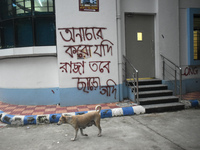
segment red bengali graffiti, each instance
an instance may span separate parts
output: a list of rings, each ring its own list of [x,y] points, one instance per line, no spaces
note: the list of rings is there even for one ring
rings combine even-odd
[[[112,79],[108,79],[106,83],[106,86],[101,86],[101,90],[103,91],[100,91],[100,94],[105,95],[105,93],[108,97],[111,96],[111,93],[114,93],[114,98],[116,99],[117,88],[116,90],[115,86],[117,85]],[[110,83],[112,84],[109,84]]]
[[[59,68],[63,71],[61,72],[72,73],[79,73],[81,75],[85,73],[85,66],[86,62],[85,61],[79,62],[75,62],[69,61],[71,62],[62,62],[59,64],[63,65]],[[111,61],[89,61],[89,66],[91,71],[94,72],[100,71],[98,72],[103,73],[104,73],[105,69],[109,74],[110,72],[110,65]]]
[[[99,87],[101,87],[101,82],[99,77],[74,77],[71,79],[77,79],[77,89],[79,90],[83,90],[83,92],[88,93],[90,92],[88,91],[92,91],[95,90]]]
[[[93,55],[98,55],[99,57],[103,57],[108,55],[113,56],[113,45],[114,45],[110,40],[104,39],[103,32],[103,31],[107,29],[108,28],[100,27],[80,27],[78,28],[72,27],[68,28],[58,28],[60,36],[64,42],[71,42],[75,43],[86,42],[94,40],[99,40],[97,44],[93,45],[88,44],[84,44],[72,45],[74,44],[69,45],[65,44],[63,47],[65,48],[65,53],[72,58],[74,58],[74,55],[77,56],[77,59],[82,59],[89,58]],[[86,63],[85,61],[79,62],[75,62],[71,61],[69,62],[60,62],[60,68],[62,72],[79,74],[81,77],[72,77],[73,80],[77,80],[77,85],[76,85],[78,90],[81,90],[86,93],[99,89],[99,93],[102,95],[105,95],[109,97],[113,94],[115,99],[116,99],[117,88],[116,87],[117,85],[114,80],[110,79],[107,80],[105,85],[101,87],[101,82],[100,77],[83,77],[82,76],[85,72],[85,67]],[[95,72],[106,73],[104,72],[110,73],[110,65],[111,61],[89,61],[88,63],[90,71]]]
[[[112,46],[114,45],[111,41],[107,40],[103,40],[99,45],[95,45],[96,49],[95,48],[94,54],[96,54],[100,56],[100,57],[105,56],[106,56],[106,52],[109,53],[110,51],[112,57]]]
[[[93,47],[93,45],[65,45],[64,47],[68,48],[65,50],[65,54],[66,52],[72,59],[76,53],[77,56],[78,54],[79,59],[80,58],[84,55],[89,56],[91,56],[91,47]]]
[[[117,91],[116,87],[117,85],[112,79],[108,79],[105,86],[101,86],[101,82],[99,77],[74,77],[71,79],[77,79],[77,89],[79,90],[83,90],[83,92],[88,93],[91,91],[96,90],[99,88],[100,89],[100,93],[101,95],[105,95],[109,97],[112,95],[110,94],[114,94],[114,98],[116,99],[116,95]]]
[[[73,27],[69,28],[58,28],[59,31],[60,29],[60,34],[63,40],[63,41],[68,42],[73,41],[71,42],[76,42],[77,38],[81,41],[79,42],[85,41],[89,41],[95,39],[93,40],[101,39],[103,40],[104,39],[103,36],[103,30],[105,30],[108,28],[100,27],[82,27],[76,28]]]
[[[62,69],[62,72],[70,73],[74,72],[72,73],[79,73],[80,75],[84,74],[84,70],[85,62],[84,61],[80,62],[74,62],[70,61],[69,63],[67,62],[62,62],[59,64],[63,65],[59,68]]]
[[[196,67],[187,67],[184,69],[184,73],[182,75],[186,76],[193,75],[197,75],[198,73],[198,68]]]
[[[90,69],[94,72],[97,72],[98,69],[100,73],[104,73],[105,68],[109,74],[110,72],[110,71],[109,67],[110,69],[109,64],[112,62],[110,61],[90,61],[89,64]]]
[[[82,45],[84,44],[78,45],[64,45],[64,47],[68,48],[65,51],[65,53],[69,55],[72,59],[74,56],[75,55],[79,54],[83,55],[92,57],[91,56],[91,52],[92,53],[91,51],[94,51],[93,54],[95,54],[101,57],[106,56],[106,54],[110,53],[111,57],[113,55],[112,50],[112,48],[114,44],[108,40],[104,40],[98,45]],[[81,57],[80,55],[79,57]]]

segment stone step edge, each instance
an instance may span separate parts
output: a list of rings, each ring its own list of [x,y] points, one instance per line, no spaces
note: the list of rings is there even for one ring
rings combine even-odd
[[[171,95],[173,96],[164,96],[154,97],[142,98],[141,97],[140,102],[153,101],[165,100],[172,99],[178,99],[178,97]]]
[[[12,115],[5,113],[4,112],[0,110],[0,121],[2,121],[4,123],[15,126],[19,126],[37,124],[42,124],[57,123],[61,115],[71,116],[72,115],[79,115],[87,113],[92,111],[74,112],[67,113],[53,114],[35,115]],[[135,115],[143,114],[145,113],[145,109],[144,107],[140,105],[136,105],[136,106],[129,107],[115,108],[111,109],[107,109],[101,110],[101,118],[106,118],[122,116]]]

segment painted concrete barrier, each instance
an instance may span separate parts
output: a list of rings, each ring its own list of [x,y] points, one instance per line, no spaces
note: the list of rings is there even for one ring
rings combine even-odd
[[[197,100],[190,100],[191,106],[192,107],[198,107],[200,104],[200,102]]]
[[[200,106],[200,101],[198,100],[183,100],[181,101],[185,106],[185,108],[190,108],[195,107],[193,108],[198,107]]]
[[[58,114],[38,115],[26,115],[28,116],[13,115],[7,114],[0,110],[0,120],[5,123],[7,124],[20,126],[21,125],[40,124],[57,123],[61,115],[81,115],[90,112],[90,111],[77,112],[67,113]],[[144,114],[145,112],[145,108],[139,105],[137,106],[130,107],[126,107],[110,109],[101,110],[101,118],[105,118],[123,116],[134,115],[134,114],[138,115],[139,114]]]

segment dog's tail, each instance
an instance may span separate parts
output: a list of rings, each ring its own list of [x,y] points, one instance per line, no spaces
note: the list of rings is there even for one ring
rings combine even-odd
[[[96,110],[99,114],[101,110],[101,106],[99,105],[98,104],[95,108],[95,110]],[[99,111],[97,111],[97,110],[98,110]]]

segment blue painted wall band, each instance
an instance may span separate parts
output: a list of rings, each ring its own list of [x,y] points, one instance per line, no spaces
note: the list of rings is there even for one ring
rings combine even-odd
[[[58,87],[54,88],[49,88],[31,89],[14,89],[0,88],[0,95],[1,101],[6,103],[18,105],[50,105],[57,104],[60,102],[60,98],[59,89]]]

